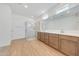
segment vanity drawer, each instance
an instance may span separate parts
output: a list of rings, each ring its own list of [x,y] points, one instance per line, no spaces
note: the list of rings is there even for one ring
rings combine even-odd
[[[60,35],[58,36],[62,39],[74,41],[76,41],[76,43],[79,39],[79,37],[72,36],[66,35]]]
[[[49,37],[54,38],[52,37],[57,37],[58,39],[59,35],[57,34],[49,34]]]

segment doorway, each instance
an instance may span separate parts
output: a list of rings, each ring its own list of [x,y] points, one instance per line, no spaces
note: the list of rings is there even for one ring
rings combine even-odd
[[[30,23],[32,22],[27,22],[26,20],[25,25],[25,39],[28,40],[33,40],[31,39],[36,37],[36,33],[34,29],[34,24]]]

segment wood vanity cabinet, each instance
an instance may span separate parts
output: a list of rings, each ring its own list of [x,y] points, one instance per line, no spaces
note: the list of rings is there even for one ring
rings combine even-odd
[[[79,40],[78,38],[77,47],[77,56],[79,56]]]
[[[49,34],[49,45],[57,49],[59,48],[58,45],[59,45],[58,34]]]
[[[39,40],[47,44],[52,47],[57,49],[57,50],[62,52],[67,55],[74,56],[79,56],[79,37],[72,36],[59,34],[51,33],[42,32],[38,32],[37,37]]]
[[[48,44],[48,35],[49,37],[48,33],[40,32],[38,32],[37,35],[37,39],[38,39],[43,42],[47,44]]]
[[[41,35],[40,37],[41,32],[37,32],[37,39],[40,40],[40,39]]]
[[[47,45],[49,43],[48,38],[49,40],[49,34],[48,33],[44,33],[44,41]]]
[[[79,56],[79,41],[77,44],[77,56]]]
[[[60,44],[60,51],[66,54],[67,55],[75,56],[76,55],[77,47],[76,48],[77,44],[76,45],[77,41],[77,38],[72,37],[72,36],[61,35],[59,36]]]
[[[40,32],[40,39],[43,43],[44,41],[44,37],[45,39],[44,35],[45,33],[44,32]]]

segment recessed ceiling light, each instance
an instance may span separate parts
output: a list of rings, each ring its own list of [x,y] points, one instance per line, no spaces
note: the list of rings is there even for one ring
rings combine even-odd
[[[24,5],[25,8],[28,8],[28,5]]]

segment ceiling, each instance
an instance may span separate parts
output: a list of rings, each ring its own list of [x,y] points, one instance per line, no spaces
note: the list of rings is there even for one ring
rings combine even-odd
[[[8,4],[11,8],[13,13],[19,14],[23,16],[25,16],[29,18],[35,18],[39,16],[46,11],[52,7],[56,5],[56,3],[10,3]],[[28,5],[28,8],[25,8],[24,5]]]
[[[60,18],[70,16],[79,16],[79,4],[77,3],[71,3],[73,4],[67,3],[63,3],[65,4],[58,4],[60,5],[56,4],[58,5],[54,8],[51,8],[50,11],[51,13],[52,12],[52,15],[49,17],[54,18]],[[58,12],[62,10],[66,10],[64,11],[63,11],[58,14],[55,12]],[[64,9],[67,7],[69,7],[69,9],[67,10]],[[51,10],[52,10],[52,11],[51,11]]]

